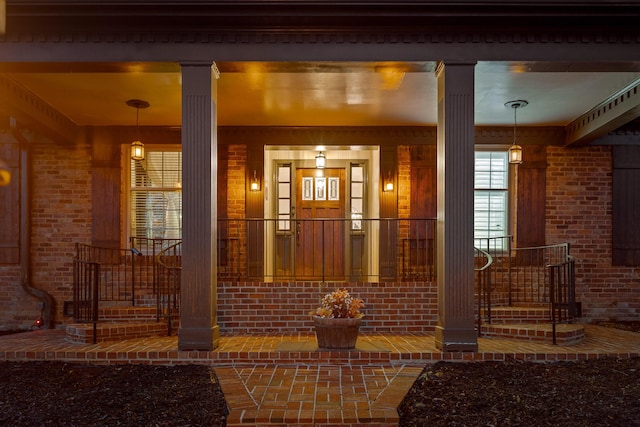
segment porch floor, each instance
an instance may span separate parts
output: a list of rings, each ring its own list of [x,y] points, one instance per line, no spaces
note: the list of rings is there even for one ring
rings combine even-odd
[[[586,338],[581,343],[567,346],[556,346],[544,343],[491,338],[479,338],[478,352],[462,353],[457,352],[445,353],[436,350],[433,335],[360,334],[356,350],[318,350],[314,334],[222,335],[219,347],[212,351],[178,351],[178,337],[159,337],[93,344],[76,344],[66,341],[64,330],[43,330],[0,337],[0,361],[56,360],[76,363],[205,364],[213,366],[226,398],[230,411],[227,426],[321,425],[393,426],[398,424],[397,407],[425,365],[439,361],[481,361],[514,359],[538,361],[578,360],[605,357],[640,357],[640,334],[597,326],[585,325]]]

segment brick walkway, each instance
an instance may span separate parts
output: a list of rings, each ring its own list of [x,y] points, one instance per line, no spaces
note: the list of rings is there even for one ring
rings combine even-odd
[[[433,335],[382,335],[360,334],[356,350],[342,351],[317,350],[313,335],[272,334],[267,336],[224,335],[218,348],[212,352],[178,351],[176,337],[150,338],[98,344],[74,344],[67,342],[63,330],[38,331],[0,337],[0,360],[56,360],[80,363],[143,363],[166,364],[195,363],[213,365],[230,408],[228,426],[274,426],[278,425],[321,426],[392,426],[398,423],[396,408],[425,365],[439,361],[470,361],[515,359],[540,361],[575,360],[610,356],[623,358],[640,357],[640,334],[587,325],[585,342],[569,346],[556,346],[542,343],[483,338],[479,339],[479,351],[475,353],[442,353],[435,348]]]

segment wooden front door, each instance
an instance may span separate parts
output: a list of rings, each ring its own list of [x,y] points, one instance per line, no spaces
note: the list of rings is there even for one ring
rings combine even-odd
[[[345,230],[345,170],[340,168],[333,168],[321,169],[296,169],[296,228],[295,232],[296,276],[300,278],[328,280],[343,280],[345,276],[344,234]]]

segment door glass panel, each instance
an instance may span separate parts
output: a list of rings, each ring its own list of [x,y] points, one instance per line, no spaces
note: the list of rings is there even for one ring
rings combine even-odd
[[[286,231],[290,230],[290,222],[288,221],[291,217],[291,184],[290,180],[291,176],[291,165],[282,165],[278,167],[278,187],[277,215],[279,220],[278,223],[278,231]]]

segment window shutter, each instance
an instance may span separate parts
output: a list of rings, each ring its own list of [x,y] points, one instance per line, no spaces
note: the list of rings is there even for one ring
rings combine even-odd
[[[636,266],[640,265],[640,223],[640,147],[634,146],[613,146],[613,186],[612,221],[612,264],[623,266]]]
[[[546,147],[541,145],[523,146],[523,163],[518,166],[517,193],[517,230],[516,234],[517,242],[517,247],[529,247],[545,245],[546,201]]]
[[[12,143],[0,143],[0,157],[9,167],[11,174],[11,180],[8,186],[0,187],[0,264],[16,264],[20,262],[19,252],[20,228],[20,178],[19,159],[20,155],[18,144]]]

